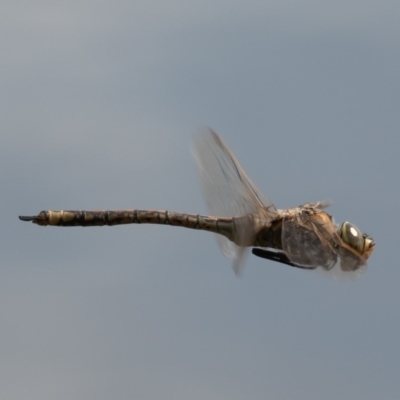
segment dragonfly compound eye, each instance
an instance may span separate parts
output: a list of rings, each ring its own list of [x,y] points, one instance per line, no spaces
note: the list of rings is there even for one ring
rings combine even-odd
[[[354,225],[346,221],[342,225],[340,229],[339,233],[343,241],[347,244],[353,248],[360,254],[364,253],[365,243],[365,237],[358,228]]]

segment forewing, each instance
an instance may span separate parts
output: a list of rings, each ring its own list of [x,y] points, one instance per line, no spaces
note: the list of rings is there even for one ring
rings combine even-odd
[[[337,262],[332,269],[326,270],[322,268],[318,268],[317,270],[335,279],[342,280],[353,280],[357,279],[366,272],[367,268],[367,263],[363,260],[360,257],[356,252],[351,249],[347,249],[340,246],[337,250],[338,257]]]
[[[237,217],[250,214],[255,215],[262,215],[267,224],[278,212],[272,203],[256,186],[247,175],[232,152],[217,134],[211,129],[196,138],[193,151],[207,206],[210,214],[221,217]],[[234,270],[238,272],[245,255],[244,248],[235,244],[221,235],[217,235],[219,247],[225,256],[236,260]],[[236,225],[236,233],[240,238],[255,235],[254,229],[250,219],[247,223],[242,218],[242,223]]]
[[[355,250],[354,250],[344,243],[342,243],[338,249],[338,253],[340,257],[340,269],[344,272],[356,272],[354,271],[363,272],[365,269],[367,264],[365,260],[364,260],[357,254]]]
[[[356,278],[365,271],[366,264],[357,253],[343,242],[337,232],[337,228],[326,213],[322,212],[312,213],[303,212],[284,219],[282,233],[282,241],[283,249],[291,261],[302,266],[318,268],[319,271],[326,272],[335,278],[347,280]]]
[[[334,266],[337,260],[336,254],[329,243],[324,238],[318,228],[310,218],[310,216],[304,213],[300,213],[292,216],[285,217],[283,222],[282,235],[282,246],[284,251],[292,262],[305,267],[311,268],[321,267],[329,271]]]

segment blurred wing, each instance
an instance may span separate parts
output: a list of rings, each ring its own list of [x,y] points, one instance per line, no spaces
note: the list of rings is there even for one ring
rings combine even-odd
[[[347,249],[340,247],[337,250],[338,257],[336,263],[331,269],[327,270],[323,268],[318,268],[317,271],[332,278],[339,280],[346,281],[351,280],[355,280],[359,278],[366,272],[367,268],[367,263],[363,260],[351,249]]]
[[[296,215],[284,218],[282,232],[282,246],[284,251],[292,262],[305,267],[316,267],[320,266],[326,270],[330,270],[337,262],[337,256],[334,250],[331,246],[329,242],[324,239],[319,230],[317,224],[316,226],[307,214],[298,214]]]
[[[292,217],[285,218],[283,223],[282,236],[282,243],[284,251],[292,262],[305,267],[321,267],[317,270],[327,273],[335,278],[347,280],[357,278],[365,271],[366,264],[359,255],[342,241],[335,226],[326,213],[318,213],[310,215],[306,213],[300,213]]]
[[[338,247],[338,252],[340,259],[340,270],[343,274],[348,275],[353,275],[356,277],[358,277],[366,271],[367,265],[366,261],[361,258],[354,250],[344,243],[343,243]]]
[[[238,217],[250,214],[257,215],[267,208],[271,219],[278,212],[272,203],[256,186],[247,175],[230,149],[214,131],[210,130],[196,138],[193,152],[201,182],[203,191],[209,212],[214,216]],[[221,235],[217,235],[218,244],[224,255],[231,259],[235,259],[234,270],[238,272],[245,256],[245,247],[238,246]],[[253,224],[244,222],[236,225],[237,234],[241,237],[256,234],[252,230]],[[264,218],[269,214],[263,211]]]

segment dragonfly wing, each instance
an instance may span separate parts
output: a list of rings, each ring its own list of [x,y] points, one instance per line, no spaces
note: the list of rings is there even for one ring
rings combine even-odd
[[[316,213],[303,211],[291,216],[284,218],[282,232],[282,243],[284,251],[292,262],[307,267],[321,267],[317,270],[328,273],[335,278],[347,280],[357,278],[364,272],[366,264],[356,252],[348,246],[341,240],[336,227],[327,213],[317,211]]]
[[[239,163],[236,157],[229,148],[215,132],[210,129],[205,133],[196,137],[194,149],[193,153],[197,163],[198,170],[206,199],[208,205],[210,210],[215,210],[217,214],[226,212],[220,216],[238,217],[247,214],[257,214],[261,208],[265,207],[273,211],[277,211],[273,204],[257,187],[251,180]]]
[[[298,214],[293,216],[285,217],[283,221],[282,236],[282,246],[284,251],[292,262],[305,267],[321,267],[329,271],[337,262],[337,257],[336,253],[329,243],[321,235],[317,227],[307,215],[302,214]]]
[[[357,271],[357,273],[364,272],[366,268],[366,261],[361,258],[353,249],[346,245],[347,244],[342,243],[342,244],[338,249],[338,253],[340,257],[340,269],[344,272],[352,272]]]
[[[238,246],[234,245],[236,246],[236,251],[235,256],[233,259],[233,263],[232,268],[234,272],[237,276],[240,276],[243,270],[244,265],[248,254],[249,248],[247,247]]]
[[[257,187],[251,180],[241,166],[233,153],[217,134],[211,129],[196,138],[193,151],[203,191],[209,212],[215,216],[238,217],[248,215],[263,215],[264,223],[269,223],[277,213],[275,206]],[[245,256],[244,248],[235,244],[223,236],[217,235],[218,244],[224,255],[235,260],[235,268],[238,272]],[[248,218],[247,224],[243,218],[241,223],[235,226],[238,243],[245,239],[256,235],[252,218]]]
[[[336,250],[338,256],[336,264],[329,270],[318,268],[317,270],[322,273],[327,274],[335,279],[342,280],[353,280],[357,279],[366,272],[367,268],[367,263],[352,249],[346,247],[346,244],[342,243]]]

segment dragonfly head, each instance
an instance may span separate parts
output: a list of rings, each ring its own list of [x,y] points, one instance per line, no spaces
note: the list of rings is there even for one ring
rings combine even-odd
[[[355,250],[361,255],[368,259],[374,249],[375,243],[373,239],[367,235],[362,233],[356,226],[346,221],[341,226],[339,232],[341,239],[348,245]]]

